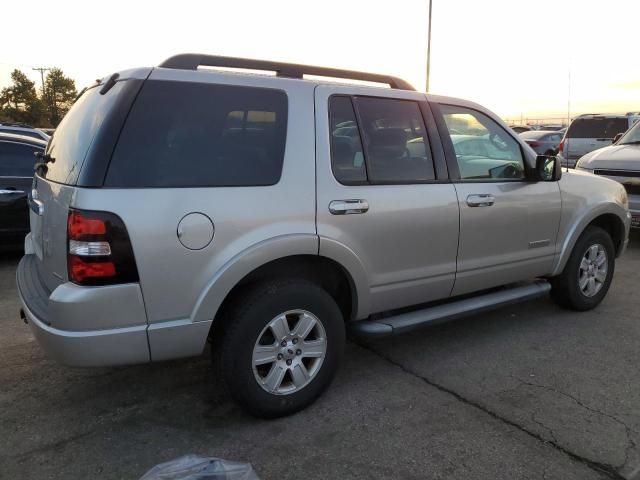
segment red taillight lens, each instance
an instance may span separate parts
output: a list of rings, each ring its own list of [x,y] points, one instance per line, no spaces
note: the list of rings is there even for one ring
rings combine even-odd
[[[104,221],[100,219],[89,218],[78,211],[70,211],[68,218],[68,236],[69,240],[79,240],[82,236],[93,235],[102,235],[106,234],[106,226]]]
[[[88,279],[92,279],[110,277],[114,277],[116,274],[116,270],[115,265],[111,262],[86,262],[80,256],[70,255],[69,262],[69,268],[72,281],[78,283],[82,283]]]
[[[68,217],[68,273],[70,281],[80,285],[103,285],[134,282],[138,282],[138,274],[128,233],[124,224],[118,216],[110,212],[70,210]]]
[[[558,148],[558,152],[561,153],[563,152],[564,146],[565,141],[564,138],[563,138],[560,143]]]

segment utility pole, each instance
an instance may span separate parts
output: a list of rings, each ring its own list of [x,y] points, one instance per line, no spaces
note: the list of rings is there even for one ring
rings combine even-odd
[[[568,87],[567,108],[567,127],[568,127],[571,121],[571,70],[569,67],[568,74]]]
[[[432,14],[432,0],[428,0],[429,4],[428,11],[428,35],[427,56],[426,79],[426,92],[429,93],[430,83],[430,68],[431,46],[431,36]]]
[[[44,83],[44,72],[52,70],[50,69],[52,68],[39,67],[35,67],[37,68],[32,68],[32,70],[40,72],[42,85],[42,93],[44,97],[45,88]]]

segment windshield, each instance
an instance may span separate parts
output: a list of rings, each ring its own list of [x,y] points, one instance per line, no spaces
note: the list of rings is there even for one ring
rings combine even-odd
[[[618,145],[631,144],[640,144],[640,122],[636,122],[620,139],[617,143]]]

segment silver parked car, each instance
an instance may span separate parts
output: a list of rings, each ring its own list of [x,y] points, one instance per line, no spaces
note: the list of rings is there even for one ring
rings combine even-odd
[[[630,212],[632,216],[631,227],[640,228],[640,123],[636,123],[633,127],[617,139],[614,145],[596,150],[580,158],[576,166],[577,169],[588,171],[592,173],[610,178],[621,183],[624,187],[628,195]]]
[[[519,134],[520,138],[524,140],[537,154],[544,155],[556,155],[563,135],[559,131],[537,130],[532,130],[527,132],[523,132]]]
[[[549,293],[562,306],[580,310],[592,309],[607,295],[616,259],[626,248],[630,220],[626,192],[618,182],[579,172],[563,173],[557,158],[537,155],[493,113],[473,102],[415,92],[407,83],[394,77],[280,63],[188,54],[172,57],[158,67],[134,69],[111,75],[84,92],[63,120],[45,151],[30,194],[31,228],[16,276],[24,317],[43,348],[61,363],[79,366],[130,364],[201,355],[209,338],[219,371],[234,399],[255,415],[270,417],[291,413],[308,405],[326,388],[339,365],[348,328],[356,335],[380,337]],[[248,75],[230,71],[198,70],[201,65],[276,71],[276,76]],[[390,88],[334,83],[317,77],[334,77],[387,84]]]

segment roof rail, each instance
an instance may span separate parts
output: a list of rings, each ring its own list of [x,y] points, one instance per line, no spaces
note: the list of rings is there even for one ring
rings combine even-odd
[[[305,74],[309,75],[356,80],[387,84],[393,89],[410,90],[416,89],[404,80],[393,76],[314,66],[231,57],[196,54],[180,54],[170,57],[158,66],[165,68],[196,70],[200,66],[220,67],[255,70],[274,71],[279,77],[296,78],[302,79]]]

